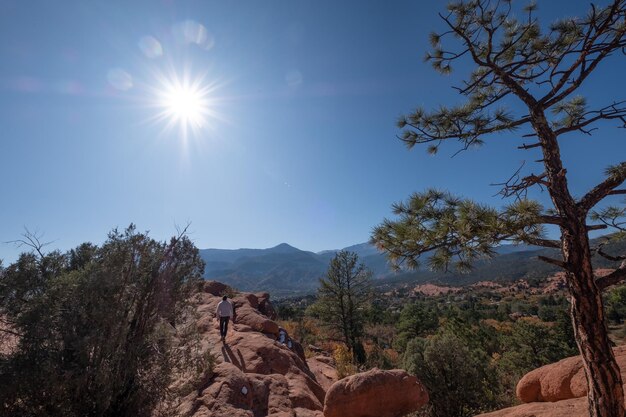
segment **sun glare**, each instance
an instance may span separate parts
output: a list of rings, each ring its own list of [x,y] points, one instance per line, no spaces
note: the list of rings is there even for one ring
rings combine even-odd
[[[170,116],[175,119],[178,123],[186,124],[201,127],[204,123],[204,114],[207,106],[206,101],[202,96],[199,90],[188,87],[181,86],[164,93],[163,104]]]
[[[216,117],[212,104],[212,92],[216,89],[215,84],[208,84],[203,77],[193,79],[187,75],[181,78],[174,73],[171,76],[158,76],[159,86],[155,88],[156,98],[156,106],[159,111],[155,116],[155,120],[165,122],[165,130],[169,130],[175,127],[179,127],[182,138],[186,140],[190,131],[196,133],[207,127],[209,119]]]

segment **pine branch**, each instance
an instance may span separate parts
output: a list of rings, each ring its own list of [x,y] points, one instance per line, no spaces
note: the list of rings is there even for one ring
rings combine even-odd
[[[604,181],[596,186],[583,197],[580,200],[577,204],[580,208],[586,212],[590,210],[603,199],[607,196],[617,187],[623,183],[626,179],[626,162],[622,162],[617,165],[612,167],[607,170],[609,175]]]
[[[557,240],[542,239],[536,238],[524,238],[523,240],[528,243],[537,246],[560,249],[561,247],[561,242]]]
[[[618,255],[616,256],[608,254],[602,250],[602,244],[596,251],[597,254],[608,260],[615,262],[623,261],[626,260],[626,255]]]
[[[578,121],[555,130],[556,136],[573,131],[579,131],[586,134],[591,134],[592,129],[584,129],[589,125],[599,120],[621,120],[623,124],[622,127],[626,127],[626,107],[624,105],[626,101],[622,101],[614,103],[599,110],[587,112],[577,116]],[[593,115],[593,117],[586,119],[587,117]]]
[[[588,31],[578,57],[570,66],[568,69],[560,73],[555,69],[553,75],[559,74],[561,76],[559,80],[549,92],[543,97],[539,101],[544,108],[548,108],[564,99],[579,87],[582,83],[604,58],[610,55],[611,52],[618,50],[626,46],[626,40],[623,39],[626,32],[626,27],[623,26],[619,29],[615,30],[613,37],[609,42],[600,42],[596,43],[601,36],[606,34],[613,25],[620,19],[624,19],[624,12],[621,0],[615,0],[611,6],[605,20],[596,26],[597,15],[594,8],[588,27]],[[580,72],[575,79],[571,79],[572,74],[578,70]],[[569,87],[559,93],[558,92],[569,82]],[[595,59],[589,58],[596,53]],[[595,30],[595,34],[591,36],[591,32]]]

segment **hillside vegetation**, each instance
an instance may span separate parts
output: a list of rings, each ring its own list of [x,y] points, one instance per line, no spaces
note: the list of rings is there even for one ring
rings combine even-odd
[[[314,293],[318,286],[320,277],[325,274],[330,260],[337,251],[330,250],[317,253],[301,250],[284,243],[272,248],[264,249],[238,249],[234,250],[212,249],[200,250],[200,255],[206,264],[204,277],[226,283],[243,291],[269,291],[276,297],[284,297]],[[495,257],[477,262],[473,270],[463,275],[455,271],[441,272],[430,271],[427,267],[428,256],[425,256],[424,265],[419,270],[394,272],[388,263],[385,255],[377,251],[375,247],[367,243],[344,248],[357,254],[361,262],[372,272],[376,285],[383,289],[391,289],[405,284],[434,283],[454,285],[469,285],[481,281],[500,281],[509,282],[521,279],[542,279],[559,271],[559,267],[537,260],[538,255],[558,257],[557,251],[553,249],[544,249],[527,245],[505,245],[498,248]],[[626,240],[608,243],[604,249],[610,253],[624,253],[626,249]],[[593,260],[597,268],[616,268],[618,264],[597,256]]]

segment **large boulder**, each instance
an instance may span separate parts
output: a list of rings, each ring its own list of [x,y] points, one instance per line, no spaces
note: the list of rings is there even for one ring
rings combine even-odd
[[[399,417],[417,410],[428,402],[428,392],[415,376],[409,375],[405,370],[381,370],[375,369],[347,377],[333,384],[327,392],[324,407],[324,417]]]
[[[254,331],[269,334],[271,334],[274,338],[278,336],[279,328],[277,323],[263,315],[257,310],[248,305],[243,305],[235,310],[236,323],[242,324],[248,326]]]
[[[338,381],[338,375],[332,358],[321,355],[313,357],[306,360],[309,368],[314,375],[317,381],[326,392],[334,383]]]
[[[265,292],[254,294],[257,298],[258,302],[258,308],[260,312],[272,320],[276,320],[277,314],[270,301],[270,293]]]
[[[479,415],[475,417],[588,417],[587,398],[573,398],[575,399],[564,400],[552,403],[540,402],[529,403],[492,412]]]
[[[554,402],[573,398],[586,397],[587,391],[586,379],[580,356],[574,356],[562,360],[558,362],[541,367],[534,370],[525,375],[519,382],[517,386],[516,393],[519,399],[524,403],[537,402]],[[622,373],[622,378],[626,380],[626,345],[614,348],[615,356]]]
[[[517,396],[524,404],[480,415],[476,417],[575,417],[589,417],[588,404],[586,396],[587,390],[585,375],[580,356],[574,356],[534,370],[525,375],[519,382],[517,386]],[[613,349],[617,361],[622,373],[622,378],[626,380],[626,344]]]
[[[204,281],[202,290],[206,293],[216,296],[221,296],[225,295],[229,292],[230,288],[228,285],[221,283],[217,281],[213,281],[209,280],[210,281]]]

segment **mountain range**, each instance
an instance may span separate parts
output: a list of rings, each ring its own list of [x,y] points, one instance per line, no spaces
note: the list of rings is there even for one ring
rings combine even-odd
[[[204,249],[199,252],[206,264],[204,278],[224,282],[242,291],[270,291],[275,296],[283,297],[291,295],[311,293],[316,290],[320,279],[327,271],[329,262],[338,250],[326,250],[319,252],[303,251],[285,243],[266,249]],[[503,245],[496,249],[497,255],[491,259],[477,262],[472,272],[465,274],[453,272],[434,272],[424,268],[412,271],[393,272],[387,261],[386,256],[369,243],[362,243],[342,249],[357,253],[361,262],[372,271],[375,285],[382,288],[405,284],[433,282],[451,285],[468,285],[480,281],[512,281],[523,278],[544,278],[558,271],[557,267],[538,260],[537,255],[559,257],[557,250],[525,245]],[[626,252],[626,240],[607,245],[605,249],[619,254]],[[599,257],[593,264],[597,267],[615,267],[617,266]]]
[[[330,261],[338,250],[328,250],[316,253],[298,249],[286,243],[282,243],[271,248],[263,249],[208,249],[200,250],[200,254],[206,264],[204,278],[221,281],[243,291],[269,291],[276,295],[312,292],[317,288],[319,278],[324,275]],[[360,261],[370,268],[376,277],[382,277],[387,275],[391,272],[384,255],[371,245],[365,243],[345,248],[358,254]]]

